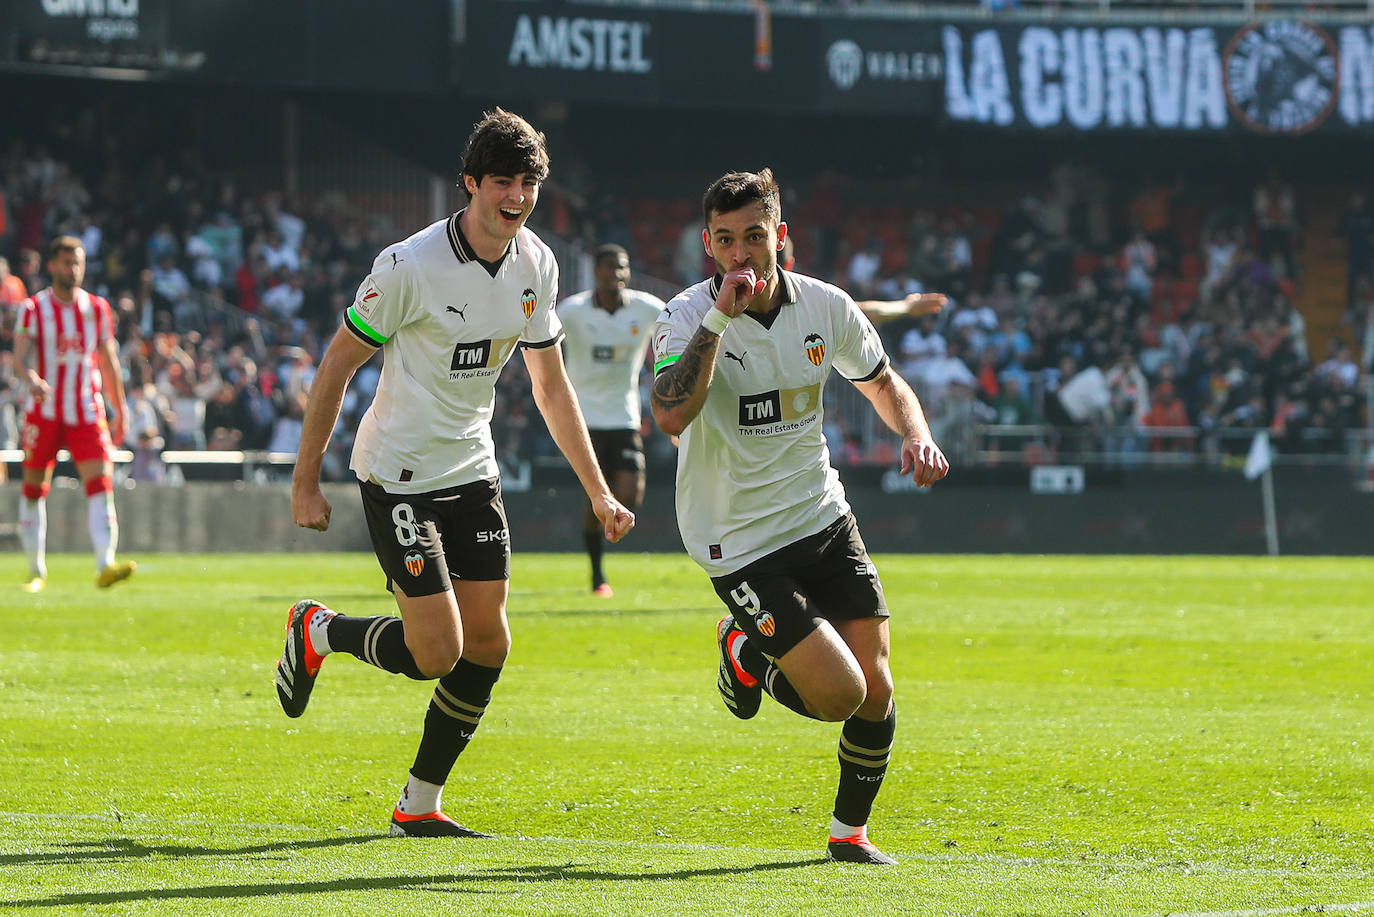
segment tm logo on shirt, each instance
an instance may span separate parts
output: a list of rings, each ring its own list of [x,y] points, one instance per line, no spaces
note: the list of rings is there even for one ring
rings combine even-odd
[[[500,368],[518,339],[513,337],[505,339],[468,342],[460,342],[455,346],[452,356],[449,376],[450,380],[489,375]]]
[[[786,425],[768,432],[788,432],[799,428],[815,419],[820,403],[821,383],[816,383],[805,387],[776,390],[759,394],[740,396],[738,422],[741,428],[755,428],[779,424]],[[751,429],[745,431],[747,435],[757,435],[763,431],[756,432]]]

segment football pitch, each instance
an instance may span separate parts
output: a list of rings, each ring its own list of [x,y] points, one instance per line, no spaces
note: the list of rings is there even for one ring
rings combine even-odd
[[[836,777],[837,725],[805,721],[767,700],[754,721],[735,721],[716,696],[714,624],[722,611],[705,578],[685,557],[614,552],[607,560],[617,596],[590,596],[581,556],[516,554],[509,612],[515,646],[481,729],[449,781],[444,806],[457,820],[499,835],[488,841],[389,839],[387,818],[413,756],[431,686],[388,675],[343,655],[327,661],[304,718],[286,719],[271,685],[288,605],[309,596],[352,614],[392,614],[374,558],[361,555],[146,555],[132,582],[97,592],[86,555],[55,556],[47,592],[31,597],[18,590],[23,558],[10,554],[0,604],[0,913],[654,915],[1267,915],[1374,911],[1374,560],[1309,558],[878,556],[891,608],[899,726],[891,765],[869,827],[876,843],[901,861],[890,869],[837,865],[822,860]]]

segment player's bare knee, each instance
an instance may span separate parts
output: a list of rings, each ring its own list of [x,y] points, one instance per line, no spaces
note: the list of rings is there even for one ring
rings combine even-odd
[[[426,678],[440,678],[448,674],[453,668],[462,654],[463,648],[460,642],[448,640],[427,640],[421,643],[418,639],[414,640],[407,634],[407,647],[415,661],[417,667]]]
[[[463,657],[480,665],[499,668],[503,665],[510,651],[511,641],[508,632],[486,635],[468,634],[466,644],[463,651]]]
[[[821,720],[833,722],[846,720],[856,712],[865,701],[866,694],[862,684],[835,685],[815,698],[806,698],[807,707],[814,716]]]
[[[889,680],[885,685],[879,684],[871,685],[866,697],[854,712],[862,718],[875,721],[884,720],[892,708],[893,694],[892,684]]]

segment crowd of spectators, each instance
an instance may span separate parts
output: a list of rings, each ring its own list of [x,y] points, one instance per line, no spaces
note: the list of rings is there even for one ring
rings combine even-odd
[[[856,189],[840,177],[821,175],[784,202],[799,242],[800,270],[840,282],[858,298],[892,298],[927,289],[950,293],[952,304],[940,315],[885,326],[890,352],[922,397],[947,450],[962,458],[975,424],[1000,424],[994,447],[1100,451],[1112,455],[1221,449],[1208,430],[1269,428],[1281,451],[1313,453],[1345,450],[1345,433],[1365,422],[1359,380],[1374,358],[1374,217],[1358,194],[1337,228],[1349,245],[1351,296],[1346,315],[1357,348],[1336,339],[1309,356],[1302,314],[1296,309],[1300,199],[1276,174],[1260,184],[1246,202],[1200,213],[1183,186],[1145,180],[1123,201],[1090,163],[1062,163],[1043,188],[1022,189],[1007,206],[927,205],[887,200],[880,210],[847,206]],[[168,471],[156,458],[162,449],[295,451],[313,369],[378,249],[411,231],[336,194],[289,201],[278,189],[244,189],[187,160],[174,165],[156,159],[129,170],[116,159],[84,171],[43,146],[14,141],[0,155],[0,446],[15,447],[20,393],[10,350],[16,306],[45,283],[39,251],[59,232],[80,236],[88,252],[87,288],[108,297],[116,312],[131,415],[125,447],[136,453],[129,475],[159,481]],[[687,284],[704,275],[694,198],[639,202],[602,195],[593,203],[560,188],[540,205],[549,227],[587,245],[616,240],[629,248],[636,263]],[[493,434],[509,466],[554,451],[533,404],[528,376],[516,358],[500,380]],[[841,401],[826,420],[836,460],[858,462],[886,459],[892,444],[871,428],[857,428]],[[343,478],[352,433],[376,386],[378,359],[361,369],[349,390],[325,474]],[[1054,431],[1024,439],[1004,428],[1041,424]]]

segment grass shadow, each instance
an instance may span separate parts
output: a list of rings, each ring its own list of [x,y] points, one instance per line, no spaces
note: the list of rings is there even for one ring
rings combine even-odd
[[[350,891],[385,891],[409,889],[429,889],[476,894],[486,893],[482,885],[498,883],[623,882],[661,881],[743,875],[792,869],[825,864],[825,857],[801,860],[773,861],[744,866],[731,866],[662,870],[630,871],[595,869],[571,863],[561,865],[539,864],[481,869],[465,874],[361,877],[310,882],[289,882],[235,885],[231,884],[167,888],[135,889],[105,892],[77,892],[0,903],[0,908],[96,906],[134,902],[166,901],[184,899],[240,899],[290,895],[327,894]],[[331,842],[307,842],[296,846],[328,846]],[[374,838],[336,839],[337,844]],[[187,848],[197,855],[204,848]],[[280,845],[262,845],[271,848]]]
[[[57,864],[118,863],[158,856],[189,858],[198,857],[224,858],[248,856],[284,851],[354,845],[385,839],[388,835],[360,835],[323,839],[278,842],[234,848],[227,848],[173,845],[147,845],[128,838],[113,838],[97,841],[80,841],[57,844],[57,849],[49,852],[35,853],[0,854],[0,866],[32,866]]]

